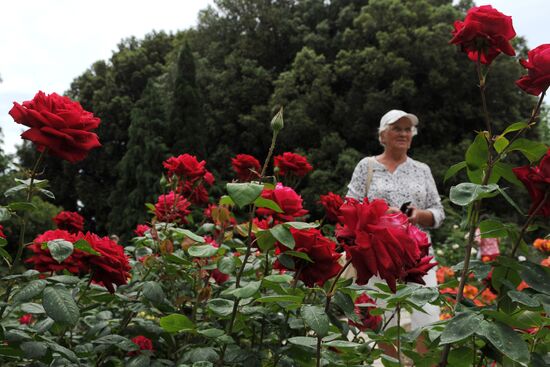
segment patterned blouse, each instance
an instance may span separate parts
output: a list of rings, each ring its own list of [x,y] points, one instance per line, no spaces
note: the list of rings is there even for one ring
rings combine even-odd
[[[370,162],[374,162],[373,171],[373,175],[368,194],[369,201],[375,198],[380,198],[386,200],[390,206],[399,208],[403,204],[410,201],[412,205],[420,209],[430,210],[433,214],[434,220],[434,228],[439,227],[443,221],[445,217],[444,211],[430,168],[425,164],[407,157],[407,160],[399,165],[392,174],[386,168],[386,167],[375,159]],[[362,200],[365,195],[365,190],[368,167],[368,156],[357,164],[348,187],[347,197],[351,197],[358,200]]]

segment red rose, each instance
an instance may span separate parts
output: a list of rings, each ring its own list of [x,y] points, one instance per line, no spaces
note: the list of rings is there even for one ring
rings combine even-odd
[[[131,268],[129,264],[128,257],[125,255],[123,247],[108,237],[100,237],[95,234],[89,232],[77,239],[83,239],[87,241],[95,251],[99,252],[99,256],[90,254],[87,258],[90,269],[93,282],[98,283],[106,287],[110,293],[115,293],[114,285],[120,286],[126,284],[129,277],[129,272]]]
[[[300,230],[289,228],[295,241],[296,245],[292,251],[301,252],[307,254],[313,263],[294,257],[295,265],[293,270],[299,273],[298,278],[305,283],[308,287],[313,287],[315,283],[321,286],[328,280],[338,274],[342,267],[337,260],[342,256],[335,251],[335,243],[322,235],[320,231],[316,229]],[[290,250],[283,245],[277,244],[277,253],[283,253]],[[287,269],[284,265],[277,260],[273,266],[277,269]]]
[[[207,171],[205,167],[206,163],[204,160],[199,162],[196,157],[186,153],[177,157],[171,157],[164,162],[163,161],[163,166],[167,169],[169,178],[175,175],[181,177],[187,180],[194,180],[203,177]]]
[[[236,172],[239,181],[250,181],[259,178],[259,174],[261,169],[260,162],[254,157],[250,155],[246,154],[238,154],[236,157],[232,158],[231,162],[233,170]]]
[[[418,282],[423,283],[419,275],[425,275],[427,271],[436,264],[430,263],[431,257],[425,257],[429,245],[427,237],[409,223],[407,217],[401,213],[386,214],[389,206],[383,200],[365,201],[361,203],[353,199],[349,199],[341,208],[339,220],[344,226],[337,226],[336,233],[337,238],[343,242],[346,252],[357,272],[357,284],[366,284],[372,276],[377,274],[387,282],[389,287],[395,292],[397,280]]]
[[[369,313],[377,307],[370,305],[361,306],[361,304],[373,304],[377,303],[370,297],[365,293],[363,293],[355,300],[354,305],[355,303],[354,311],[361,321],[360,324],[355,322],[351,320],[348,320],[348,323],[358,328],[362,331],[370,330],[377,331],[379,330],[382,324],[382,318],[379,314],[374,316]]]
[[[66,97],[54,93],[47,95],[40,90],[31,101],[26,101],[21,105],[15,102],[9,113],[16,123],[31,127],[20,136],[23,138],[32,141],[37,145],[37,149],[41,152],[47,148],[50,153],[72,163],[85,159],[91,149],[101,146],[97,135],[91,131],[98,127],[100,120],[90,112],[84,110],[80,104]]]
[[[512,24],[512,18],[503,14],[489,5],[485,5],[478,7],[473,7],[468,11],[464,21],[455,21],[454,26],[453,37],[449,43],[460,45],[463,52],[467,53],[470,60],[477,62],[479,53],[480,62],[484,64],[489,64],[502,52],[511,56],[515,56],[515,51],[509,42],[516,34]]]
[[[526,92],[533,95],[539,95],[550,86],[550,44],[543,44],[528,52],[528,60],[521,59],[520,62],[528,71],[528,75],[524,76],[515,83]]]
[[[339,195],[332,192],[330,192],[325,195],[320,195],[320,199],[319,203],[324,207],[325,211],[325,216],[327,221],[334,222],[338,221],[339,210],[341,206],[342,206],[344,202],[343,198]]]
[[[28,248],[34,253],[24,262],[32,264],[37,271],[42,272],[54,272],[66,270],[74,274],[88,273],[89,269],[89,266],[86,260],[88,254],[82,251],[76,250],[67,258],[60,263],[53,259],[49,250],[47,247],[43,248],[43,244],[56,239],[62,239],[72,243],[77,242],[77,236],[65,230],[61,230],[51,230],[37,236]]]
[[[548,150],[541,160],[538,166],[533,167],[529,166],[525,166],[513,168],[513,171],[516,176],[526,187],[532,199],[532,203],[529,212],[531,215],[540,205],[540,208],[536,214],[546,217],[550,216],[550,198],[547,193],[550,189],[550,148]]]
[[[152,340],[144,336],[140,335],[131,339],[132,342],[138,346],[140,351],[143,350],[148,350],[153,351],[153,345]],[[128,353],[128,355],[135,356],[133,355],[137,355],[141,352],[137,351],[133,351]]]
[[[19,318],[19,323],[22,325],[29,325],[32,323],[33,319],[33,315],[31,314],[25,314]]]
[[[216,283],[216,284],[220,285],[224,283],[229,280],[230,276],[227,274],[223,273],[217,269],[214,269],[211,274],[212,277]]]
[[[204,186],[201,181],[197,180],[195,182],[187,180],[182,186],[180,184],[179,193],[186,198],[192,203],[196,205],[203,205],[208,203],[209,199],[208,192]]]
[[[281,155],[275,156],[274,159],[274,166],[279,169],[279,175],[284,176],[289,175],[293,175],[297,177],[303,177],[309,172],[313,169],[304,156],[290,152],[286,152]]]
[[[84,219],[81,215],[76,212],[66,211],[62,211],[53,218],[53,220],[56,224],[59,229],[66,230],[72,233],[82,232],[84,225]]]
[[[277,213],[270,209],[264,208],[258,208],[256,212],[259,215],[267,216],[271,215],[275,218],[282,221],[292,221],[307,214],[307,210],[303,209],[302,203],[302,199],[292,188],[284,186],[279,182],[274,189],[265,189],[262,193],[262,197],[275,201],[283,211],[283,213]]]
[[[155,214],[158,220],[162,222],[177,222],[186,223],[187,221],[185,217],[191,212],[188,208],[190,205],[189,201],[182,196],[171,191],[169,194],[159,196],[157,203],[155,205]]]
[[[152,228],[147,225],[143,224],[138,224],[134,232],[137,235],[135,236],[143,237],[147,231],[148,231]]]
[[[4,229],[2,225],[0,225],[0,238],[2,238],[6,239],[6,236],[3,231]]]

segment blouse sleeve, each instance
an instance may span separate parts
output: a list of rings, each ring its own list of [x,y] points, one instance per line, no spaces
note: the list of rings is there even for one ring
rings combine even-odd
[[[367,172],[364,166],[365,160],[361,160],[357,165],[354,170],[350,183],[348,185],[348,191],[346,197],[350,197],[357,200],[361,200],[365,197],[365,192],[366,176]]]
[[[437,228],[441,225],[445,218],[445,215],[443,205],[441,204],[441,200],[432,174],[430,168],[426,165],[426,181],[427,188],[426,207],[425,209],[433,213],[434,223],[433,228]]]

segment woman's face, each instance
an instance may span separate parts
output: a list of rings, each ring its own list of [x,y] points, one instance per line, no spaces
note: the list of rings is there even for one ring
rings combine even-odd
[[[412,141],[413,133],[413,124],[407,117],[403,117],[392,124],[385,130],[381,132],[381,140],[385,147],[385,150],[403,150],[406,152],[410,147]]]

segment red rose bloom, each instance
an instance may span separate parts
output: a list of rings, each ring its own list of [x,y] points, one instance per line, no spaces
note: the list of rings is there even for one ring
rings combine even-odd
[[[22,138],[33,142],[37,145],[37,149],[41,152],[47,148],[51,154],[73,163],[84,159],[91,149],[101,146],[97,135],[90,131],[97,128],[100,123],[100,119],[96,117],[90,112],[84,110],[80,104],[66,97],[53,93],[48,96],[40,90],[31,101],[26,101],[21,105],[15,102],[9,113],[17,123],[30,127],[30,129],[21,134]]]
[[[212,277],[216,283],[216,284],[220,285],[224,283],[229,280],[230,276],[227,274],[223,273],[217,269],[214,269],[211,274]]]
[[[178,176],[187,180],[194,180],[203,177],[207,171],[205,167],[206,163],[204,160],[199,162],[196,157],[186,153],[177,157],[171,157],[166,160],[162,165],[168,170],[168,176],[171,177],[174,175]]]
[[[180,187],[179,192],[192,203],[196,205],[203,205],[208,203],[209,199],[208,192],[202,183],[198,180],[194,182],[192,181],[187,181]]]
[[[33,319],[33,315],[31,314],[25,314],[19,318],[19,323],[22,325],[29,325],[32,323]]]
[[[303,177],[309,172],[313,169],[304,156],[290,152],[286,152],[281,155],[275,156],[274,159],[274,166],[279,169],[279,175],[283,176],[292,175],[299,177]]]
[[[6,236],[3,231],[4,229],[2,225],[0,225],[0,238],[2,238],[6,239]]]
[[[537,167],[526,166],[513,168],[513,171],[516,176],[526,187],[531,197],[532,203],[529,212],[531,215],[540,205],[540,209],[536,213],[545,217],[550,216],[550,198],[547,193],[550,189],[550,150],[549,148]]]
[[[182,196],[171,191],[169,194],[159,196],[157,203],[155,205],[155,213],[159,221],[164,222],[175,222],[186,223],[187,221],[185,217],[191,212],[188,208],[190,205],[189,201]]]
[[[152,340],[144,336],[140,335],[131,339],[132,342],[138,346],[140,351],[143,350],[148,350],[153,351],[153,345]],[[137,355],[141,352],[138,351],[134,351],[127,353],[132,356]]]
[[[319,203],[324,207],[325,211],[325,216],[327,220],[334,223],[338,221],[339,210],[341,206],[342,206],[344,202],[343,198],[339,195],[332,192],[330,192],[325,195],[320,195],[320,199]]]
[[[47,247],[43,248],[43,244],[56,239],[62,239],[72,243],[77,242],[77,236],[65,230],[61,230],[51,230],[37,236],[28,248],[34,253],[24,262],[32,264],[37,271],[42,272],[54,272],[66,270],[74,274],[87,273],[89,270],[89,266],[86,260],[88,254],[82,251],[76,250],[67,258],[59,264],[52,256]]]
[[[359,306],[362,304],[375,304],[376,302],[370,297],[365,293],[363,293],[355,300],[354,305],[355,303],[354,311],[361,321],[360,324],[355,322],[351,320],[348,320],[348,323],[358,328],[362,331],[370,330],[377,331],[379,330],[382,324],[382,317],[379,315],[374,316],[369,313],[377,307],[373,306]]]
[[[528,60],[521,59],[520,64],[528,70],[528,75],[524,76],[515,83],[527,93],[538,96],[550,86],[550,44],[543,44],[528,52]]]
[[[259,178],[259,173],[261,169],[260,162],[254,157],[250,155],[246,154],[238,154],[236,157],[232,158],[231,162],[233,170],[236,172],[239,181],[243,181],[244,182]]]
[[[467,53],[470,60],[477,62],[479,53],[480,62],[484,64],[489,64],[502,52],[511,56],[515,56],[515,51],[509,42],[516,34],[512,24],[512,18],[503,14],[489,5],[485,5],[478,7],[473,7],[468,11],[464,21],[455,21],[454,26],[453,37],[449,43],[460,45],[463,52]]]
[[[66,211],[62,211],[53,218],[53,220],[56,224],[59,229],[66,230],[72,233],[82,232],[84,225],[84,219],[81,215],[76,212]]]
[[[386,281],[389,287],[396,292],[396,280],[411,281],[424,284],[421,278],[435,263],[430,263],[431,257],[425,256],[429,247],[427,236],[408,222],[408,218],[402,213],[385,214],[389,206],[382,200],[366,201],[361,203],[353,199],[349,199],[340,209],[340,221],[344,225],[336,227],[336,235],[339,240],[343,241],[346,252],[357,272],[357,284],[366,284],[372,276],[377,274]]]
[[[77,239],[83,239],[87,241],[95,251],[99,252],[100,256],[94,255],[89,255],[87,259],[92,276],[92,281],[100,284],[106,287],[110,293],[115,293],[114,285],[120,286],[126,284],[129,277],[129,272],[131,268],[129,264],[128,257],[125,255],[123,247],[108,237],[100,237],[95,234],[89,232]]]
[[[320,231],[316,229],[298,230],[290,228],[291,232],[296,244],[293,251],[301,252],[307,254],[313,263],[294,257],[295,265],[294,269],[288,269],[299,272],[298,278],[305,283],[307,287],[313,287],[315,283],[321,286],[329,279],[337,275],[342,266],[337,262],[341,255],[335,251],[335,243],[323,236]],[[277,253],[283,253],[289,250],[285,245],[277,244]],[[277,269],[287,269],[284,265],[277,260],[273,266]]]
[[[259,215],[268,216],[272,215],[276,219],[283,221],[292,221],[307,214],[307,210],[303,209],[302,203],[302,199],[292,188],[284,186],[279,182],[274,189],[264,189],[261,195],[263,197],[275,201],[283,211],[283,213],[277,213],[270,209],[264,208],[258,208],[256,212]]]
[[[143,237],[147,231],[148,231],[152,228],[147,225],[143,224],[138,224],[134,232],[137,235],[135,236]]]

